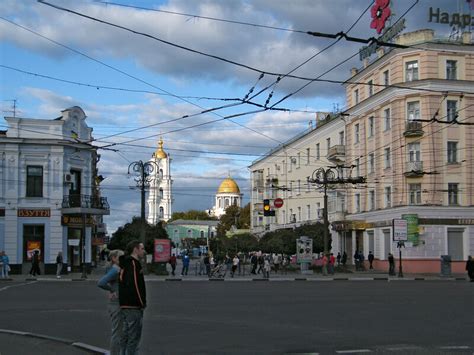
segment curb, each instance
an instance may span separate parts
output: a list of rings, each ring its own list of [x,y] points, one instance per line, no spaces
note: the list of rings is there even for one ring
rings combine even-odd
[[[51,336],[46,335],[20,331],[11,330],[7,329],[0,329],[0,333],[13,335],[20,336],[24,336],[33,338],[37,338],[51,341],[64,344],[83,349],[93,354],[104,355],[108,355],[110,354],[109,350],[98,347],[80,342],[76,342],[68,339]]]

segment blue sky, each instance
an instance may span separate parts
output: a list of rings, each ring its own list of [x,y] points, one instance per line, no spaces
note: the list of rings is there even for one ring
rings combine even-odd
[[[175,95],[197,97],[184,99],[148,93],[100,89],[64,83],[0,67],[0,105],[4,116],[10,115],[12,100],[17,99],[17,116],[50,119],[60,116],[61,110],[74,105],[82,107],[88,116],[88,124],[93,128],[98,147],[107,143],[101,137],[152,124],[157,126],[109,138],[107,142],[119,143],[135,138],[137,146],[116,145],[120,152],[103,151],[99,169],[105,178],[102,191],[111,204],[111,215],[107,217],[110,233],[130,219],[130,212],[139,215],[139,192],[128,187],[134,184],[126,177],[129,162],[149,159],[159,136],[163,136],[165,147],[172,157],[172,173],[174,181],[174,211],[212,208],[215,192],[221,180],[230,174],[238,181],[247,202],[250,194],[247,168],[258,156],[305,129],[314,117],[313,111],[332,111],[335,104],[344,109],[344,89],[340,84],[314,83],[279,104],[292,112],[268,111],[221,121],[191,129],[186,127],[220,118],[212,114],[205,114],[166,124],[158,123],[229,103],[202,98],[243,98],[254,84],[256,92],[276,79],[267,75],[259,81],[259,73],[176,48],[59,10],[32,0],[3,0],[0,4],[0,42],[1,65],[20,70],[94,86],[108,86],[136,90],[158,92],[162,89]],[[225,58],[268,72],[287,73],[334,41],[287,31],[259,28],[119,6],[96,1],[51,0],[51,3],[161,38],[167,41]],[[349,35],[366,38],[377,35],[370,27],[370,11],[364,11],[372,1],[362,0],[300,0],[296,1],[270,0],[227,1],[207,0],[133,1],[115,1],[123,4],[298,30],[334,33],[345,31],[364,13]],[[469,9],[465,1],[397,0],[391,5],[395,20],[414,4],[413,8],[406,14],[407,31],[433,27],[438,35],[447,35],[452,27],[427,21],[430,7],[450,13]],[[341,41],[298,69],[294,74],[305,77],[316,77],[358,51],[360,44]],[[306,82],[284,77],[275,87],[270,104],[299,89]],[[360,67],[361,63],[357,57],[323,75],[325,79],[348,80],[350,67]],[[215,111],[220,117],[255,110],[255,105],[241,105],[236,107]],[[97,60],[92,60],[51,42],[18,26],[18,24]],[[270,89],[254,99],[257,103],[264,104]],[[4,122],[0,121],[0,129],[5,129]],[[232,154],[214,154],[205,152],[219,152]]]

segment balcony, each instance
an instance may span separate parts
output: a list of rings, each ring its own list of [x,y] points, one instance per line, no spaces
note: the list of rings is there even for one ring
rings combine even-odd
[[[327,159],[331,161],[338,162],[343,162],[345,159],[345,145],[336,145],[331,147],[330,147],[327,155]]]
[[[423,129],[422,122],[408,121],[407,120],[405,129],[404,134],[405,137],[418,137],[423,135],[424,134]]]
[[[103,197],[99,197],[87,195],[67,195],[63,197],[62,206],[62,210],[63,214],[81,214],[104,215],[110,215],[110,207],[108,203],[107,198]]]
[[[421,161],[414,161],[410,162],[406,162],[406,168],[404,174],[407,177],[419,177],[423,176],[423,162]]]

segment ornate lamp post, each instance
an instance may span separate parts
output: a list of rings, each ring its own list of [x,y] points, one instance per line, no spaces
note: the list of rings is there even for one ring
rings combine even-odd
[[[141,193],[141,221],[140,240],[145,246],[145,191],[150,185],[150,184],[154,179],[153,172],[158,169],[158,165],[152,161],[144,162],[140,160],[131,163],[128,168],[128,174],[134,173],[135,176],[134,179],[138,188],[140,189]]]

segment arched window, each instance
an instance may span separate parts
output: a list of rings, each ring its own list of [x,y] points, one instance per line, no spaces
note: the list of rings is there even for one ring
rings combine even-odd
[[[163,179],[163,169],[160,169],[159,172],[159,178],[162,179]]]
[[[200,231],[200,237],[203,238],[204,238],[204,231]]]
[[[188,232],[188,237],[191,238],[192,238],[193,234],[192,230],[190,229],[188,229],[187,234]]]
[[[211,231],[211,235],[210,235],[212,239],[214,237],[214,233],[215,232]]]
[[[159,190],[161,200],[162,198],[163,200],[164,194],[163,190],[161,187]]]
[[[229,198],[226,198],[225,201],[225,207],[228,207],[230,203]]]
[[[222,208],[222,199],[220,198],[218,198],[218,207],[221,208]]]
[[[164,218],[164,209],[165,208],[161,207],[159,209],[159,218],[162,219]]]

